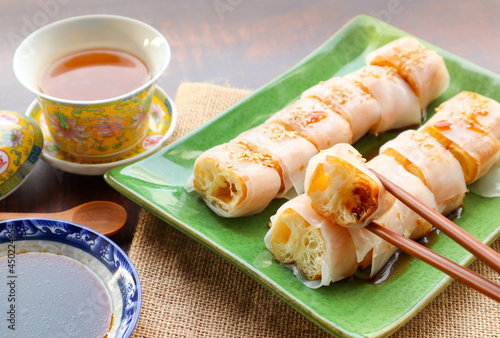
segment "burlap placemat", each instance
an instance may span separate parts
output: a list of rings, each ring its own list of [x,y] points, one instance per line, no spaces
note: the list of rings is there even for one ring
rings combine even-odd
[[[259,284],[226,261],[144,210],[140,214],[139,222],[129,254],[140,276],[143,293],[143,302],[141,315],[133,336],[138,337],[330,337],[325,332],[291,308]],[[458,283],[454,282],[411,321],[392,336],[395,337],[500,337],[500,306],[488,298]],[[172,139],[178,138],[248,95],[249,91],[239,90],[212,85],[191,83],[179,86],[176,103],[179,114],[178,127]],[[470,266],[473,270],[499,284],[500,277],[482,263],[476,261]],[[500,251],[500,239],[494,243],[495,250]]]

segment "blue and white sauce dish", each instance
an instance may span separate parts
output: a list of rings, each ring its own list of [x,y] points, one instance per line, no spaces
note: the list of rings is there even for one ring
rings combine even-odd
[[[124,251],[108,238],[89,228],[69,222],[47,219],[20,219],[0,222],[0,279],[2,280],[0,290],[0,312],[2,317],[0,323],[0,337],[108,337],[130,337],[137,323],[141,309],[142,295],[141,287],[137,271]]]

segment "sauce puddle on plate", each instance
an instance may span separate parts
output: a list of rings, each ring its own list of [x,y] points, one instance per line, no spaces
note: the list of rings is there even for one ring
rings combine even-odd
[[[105,337],[110,328],[112,316],[110,297],[105,287],[99,278],[79,261],[65,256],[42,252],[17,253],[13,258],[7,256],[0,258],[0,275],[2,280],[0,285],[0,337],[75,337],[82,338],[89,337]]]

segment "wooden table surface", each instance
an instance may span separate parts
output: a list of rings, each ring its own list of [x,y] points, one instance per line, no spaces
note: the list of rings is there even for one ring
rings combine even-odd
[[[12,59],[15,49],[26,36],[36,29],[54,21],[74,16],[92,14],[113,14],[133,17],[154,26],[164,34],[172,47],[172,59],[169,67],[158,83],[174,99],[177,88],[182,82],[206,82],[248,89],[257,89],[307,55],[358,14],[369,14],[492,71],[500,74],[500,1],[462,1],[452,0],[430,1],[394,0],[358,1],[238,0],[192,0],[186,1],[144,0],[0,0],[0,110],[12,110],[23,113],[34,99],[33,95],[20,85],[13,74]],[[0,202],[0,211],[27,212],[55,212],[67,209],[87,201],[106,200],[120,203],[127,209],[129,216],[125,229],[111,238],[127,250],[130,244],[140,208],[114,190],[99,176],[85,176],[66,173],[53,168],[41,160],[34,171],[19,189]]]

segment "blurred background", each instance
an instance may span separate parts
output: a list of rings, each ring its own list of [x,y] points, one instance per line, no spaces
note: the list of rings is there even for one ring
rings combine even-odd
[[[144,0],[0,0],[0,108],[24,112],[33,99],[33,95],[19,85],[14,76],[11,61],[16,47],[25,37],[36,29],[54,21],[78,15],[101,13],[129,16],[146,22],[155,27],[163,33],[172,46],[172,60],[167,71],[158,82],[174,99],[178,85],[183,82],[206,82],[255,90],[306,56],[355,16],[359,14],[367,14],[384,21],[492,71],[500,74],[500,60],[496,53],[500,40],[500,26],[498,22],[500,10],[500,1],[458,1],[450,0],[428,1],[396,0],[320,1],[276,0],[272,1],[260,0]]]

